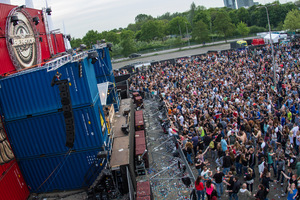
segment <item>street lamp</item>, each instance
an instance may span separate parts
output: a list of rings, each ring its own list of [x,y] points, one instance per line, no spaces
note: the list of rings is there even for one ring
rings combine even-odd
[[[186,30],[188,39],[188,46],[190,47],[189,35],[188,34],[187,22],[185,22],[186,26]]]
[[[264,7],[266,10],[268,23],[269,29],[270,42],[272,51],[272,61],[274,74],[274,78],[273,83],[274,81],[274,87],[276,87],[276,68],[275,64],[274,49],[273,42],[272,38],[271,29],[270,23],[268,10],[267,6],[263,5],[264,6],[257,6],[257,8],[259,8]]]

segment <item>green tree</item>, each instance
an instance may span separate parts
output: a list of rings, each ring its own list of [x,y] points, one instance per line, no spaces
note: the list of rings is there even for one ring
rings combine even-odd
[[[231,22],[231,20],[228,14],[229,13],[223,12],[225,11],[221,11],[219,12],[218,12],[215,21],[214,19],[214,24],[215,28],[218,32],[220,34],[224,35],[225,42],[227,42],[227,37],[232,35],[235,29],[235,27]]]
[[[194,27],[192,33],[192,38],[198,42],[200,43],[205,42],[207,42],[209,39],[209,34],[208,25],[206,24],[201,20],[199,21],[197,21],[194,25]]]
[[[174,18],[168,23],[168,27],[167,29],[169,33],[169,34],[174,35],[172,34],[180,35],[178,34],[182,35],[185,31],[186,23],[189,24],[189,27],[188,27],[190,30],[190,25],[188,21],[185,17],[182,17],[178,16]]]
[[[195,3],[193,1],[190,7],[189,16],[189,21],[193,28],[193,20],[195,15],[196,7]]]
[[[198,22],[198,21],[202,20],[202,22],[203,22],[207,25],[211,24],[210,23],[210,19],[209,21],[210,17],[209,14],[207,10],[197,10],[194,17],[193,22],[194,23]]]
[[[83,43],[87,45],[87,47],[91,48],[92,43],[93,44],[96,44],[97,42],[97,40],[99,40],[103,39],[101,33],[98,33],[98,31],[90,30],[86,33],[86,34],[82,39],[83,42],[85,42]]]
[[[236,25],[237,24],[238,24],[240,20],[239,19],[237,13],[237,11],[235,10],[230,10],[228,13],[232,23]]]
[[[121,44],[122,49],[121,53],[126,57],[130,55],[132,53],[136,52],[136,48],[134,39],[134,32],[129,30],[123,30],[121,33],[121,41],[120,46]]]
[[[237,30],[243,37],[248,35],[250,31],[250,29],[247,25],[247,24],[241,21],[237,26]]]
[[[164,26],[163,21],[157,20],[149,20],[143,24],[141,31],[140,39],[143,41],[147,41],[148,42],[155,39],[162,39],[164,35]]]
[[[254,33],[265,32],[266,30],[266,28],[255,26],[257,25],[254,25],[248,28],[250,28],[250,33]]]
[[[120,35],[112,31],[111,31],[107,32],[107,33],[105,37],[106,41],[111,42],[114,44],[116,44],[120,43]]]
[[[135,21],[136,23],[143,22],[141,23],[148,21],[148,20],[152,20],[153,18],[151,15],[141,14],[140,14],[135,17]]]
[[[244,7],[240,8],[239,8],[236,13],[238,19],[238,23],[239,22],[243,21],[244,22],[248,25],[249,20],[250,16],[247,8],[246,10]]]
[[[72,48],[76,48],[80,46],[80,44],[83,44],[83,42],[81,38],[72,38],[70,42]]]
[[[283,24],[284,29],[292,31],[296,31],[295,30],[300,28],[300,11],[295,9],[294,9],[290,11],[287,15],[284,21],[284,26]]]

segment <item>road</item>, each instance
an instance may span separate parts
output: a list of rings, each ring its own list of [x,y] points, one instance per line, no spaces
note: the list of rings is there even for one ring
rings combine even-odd
[[[142,62],[150,62],[164,60],[181,57],[200,54],[205,53],[210,50],[225,50],[230,48],[230,42],[236,41],[241,39],[235,39],[231,40],[228,40],[228,43],[224,44],[224,41],[220,41],[212,43],[208,43],[205,45],[202,44],[190,46],[191,47],[185,47],[172,49],[144,54],[140,57],[133,59],[129,59],[125,58],[119,59],[112,61],[113,70],[114,69],[118,69],[122,67],[133,63]],[[244,38],[247,39],[252,39],[257,37],[250,37],[248,38]]]
[[[140,62],[149,62],[172,59],[173,58],[183,57],[193,55],[205,53],[210,50],[223,50],[228,49],[230,48],[230,44],[223,44],[221,45],[211,46],[195,48],[181,51],[175,51],[168,53],[156,53],[155,55],[144,57],[140,57],[136,59],[128,60],[121,62],[116,63],[112,63],[113,69],[118,69],[122,67],[133,63]]]

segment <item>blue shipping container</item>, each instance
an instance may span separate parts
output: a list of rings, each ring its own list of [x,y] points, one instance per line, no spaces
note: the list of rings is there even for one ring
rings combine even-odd
[[[30,118],[8,122],[6,124],[6,128],[9,140],[16,157],[17,158],[39,157],[45,155],[49,155],[67,151],[69,149],[65,146],[66,140],[66,130],[63,112],[58,112],[50,114],[37,116]],[[76,150],[88,149],[101,147],[106,140],[107,134],[103,110],[99,97],[93,106],[81,108],[73,109],[75,129],[75,140],[73,149]]]
[[[115,79],[113,74],[109,74],[109,75],[102,76],[98,76],[97,79],[97,84],[107,82],[115,83]]]
[[[109,51],[107,47],[103,47],[105,48],[97,49],[98,56],[98,63],[97,61],[94,65],[95,69],[96,77],[100,77],[112,74],[113,73],[111,61]]]
[[[97,160],[97,154],[101,149],[95,149],[90,151],[76,152],[69,154],[59,155],[48,157],[39,158],[33,159],[23,159],[19,160],[19,165],[26,181],[32,193],[33,192],[41,193],[44,192],[71,190],[78,189],[90,186],[97,177],[106,163],[106,159]],[[50,177],[45,183],[43,182],[50,176]],[[42,187],[39,186],[43,183]],[[53,173],[51,176],[52,171]]]
[[[80,62],[68,63],[54,71],[47,72],[46,67],[35,68],[21,72],[0,80],[0,89],[1,111],[5,121],[15,120],[25,118],[28,116],[34,116],[48,113],[55,112],[62,107],[58,86],[51,87],[51,82],[56,72],[62,73],[61,80],[69,79],[70,93],[73,108],[86,106],[94,103],[98,95],[97,85],[94,68],[90,59],[86,58],[79,63]],[[82,69],[82,77],[80,77],[80,69]]]

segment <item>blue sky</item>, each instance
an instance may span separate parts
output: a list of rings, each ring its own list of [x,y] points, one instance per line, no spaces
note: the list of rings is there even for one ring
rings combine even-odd
[[[177,12],[183,12],[189,10],[191,3],[194,2],[196,6],[201,5],[205,6],[206,8],[213,7],[224,7],[223,0],[209,0],[211,1],[203,0],[89,0],[91,1],[83,0],[48,0],[48,4],[53,10],[52,15],[53,23],[55,28],[60,28],[63,33],[63,23],[65,24],[65,28],[67,33],[71,34],[72,37],[83,37],[88,30],[96,30],[100,32],[109,30],[120,27],[125,28],[130,23],[134,23],[134,18],[139,14],[151,14],[154,18],[168,12],[172,13]],[[40,9],[46,5],[46,0],[32,0],[35,8]],[[25,0],[11,0],[12,5],[21,5],[25,4]],[[272,0],[255,0],[262,4],[273,2]],[[286,0],[279,1],[282,3],[291,2]]]

